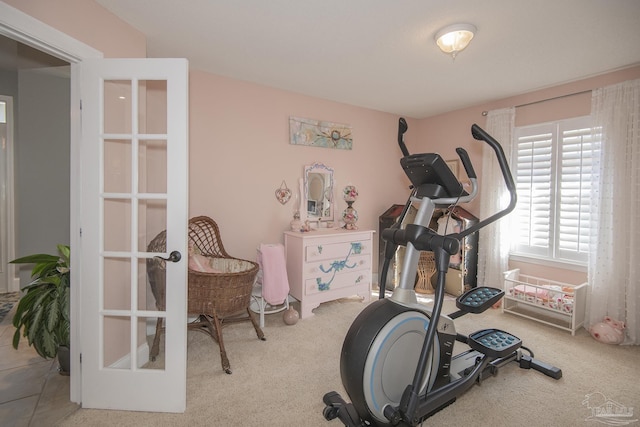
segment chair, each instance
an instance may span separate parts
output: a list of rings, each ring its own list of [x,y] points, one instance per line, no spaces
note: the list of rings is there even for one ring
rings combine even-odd
[[[286,261],[283,244],[261,244],[257,251],[257,260],[259,268],[252,294],[252,301],[250,307],[253,312],[259,314],[259,323],[261,328],[264,327],[264,320],[265,314],[274,314],[289,309],[289,285],[286,268]]]
[[[228,374],[232,373],[223,340],[222,329],[226,324],[250,320],[259,339],[265,340],[264,334],[249,308],[253,286],[259,266],[254,262],[232,257],[225,250],[221,240],[218,226],[212,218],[201,216],[190,219],[188,227],[188,237],[190,242],[201,255],[212,258],[212,267],[221,272],[211,273],[201,272],[189,269],[188,274],[188,299],[187,310],[189,314],[198,316],[196,320],[188,324],[189,329],[195,329],[208,333],[219,344],[222,368]],[[147,264],[150,285],[159,310],[164,310],[165,304],[164,288],[157,285],[165,278],[157,276],[164,273],[164,261],[156,259],[148,259]],[[151,241],[148,248],[149,252],[166,252],[166,235],[163,231]],[[150,354],[151,361],[159,354],[159,343],[163,318],[157,320],[155,339]]]
[[[431,278],[436,271],[436,267],[433,252],[423,251],[420,255],[418,267],[418,280],[415,286],[415,292],[422,294],[431,294],[435,292],[431,284]]]

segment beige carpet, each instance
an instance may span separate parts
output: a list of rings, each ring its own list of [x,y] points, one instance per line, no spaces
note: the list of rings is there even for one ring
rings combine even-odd
[[[281,314],[267,316],[264,331],[268,341],[258,341],[250,323],[230,325],[224,329],[225,343],[233,372],[231,376],[222,372],[217,345],[206,334],[189,332],[187,386],[187,411],[183,414],[144,413],[80,409],[62,422],[63,426],[314,426],[340,426],[340,421],[326,422],[322,415],[324,393],[333,390],[343,393],[339,371],[339,360],[342,341],[352,321],[364,306],[358,299],[345,299],[339,301],[322,304],[311,318],[305,319],[292,326],[284,325]],[[586,394],[597,393],[591,401],[591,406],[600,405],[605,398],[633,412],[632,420],[640,419],[640,347],[610,346],[598,343],[582,328],[574,338],[570,333],[493,310],[480,315],[468,315],[455,321],[459,333],[470,333],[484,327],[494,327],[506,330],[520,337],[539,359],[554,364],[563,370],[563,378],[557,381],[531,370],[522,370],[514,362],[501,369],[498,375],[471,389],[455,403],[426,421],[425,425],[452,426],[605,426],[600,420],[590,419],[593,411],[583,404]],[[452,302],[448,302],[444,312],[454,311]],[[630,424],[640,426],[640,420]]]

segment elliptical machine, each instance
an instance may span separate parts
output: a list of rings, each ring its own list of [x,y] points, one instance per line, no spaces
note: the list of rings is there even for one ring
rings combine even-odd
[[[555,379],[561,378],[562,370],[537,360],[515,335],[496,329],[484,329],[466,336],[456,332],[453,320],[466,314],[484,312],[503,297],[504,290],[490,287],[475,287],[456,298],[457,311],[447,315],[441,315],[444,300],[445,276],[448,269],[450,256],[458,253],[461,239],[499,219],[513,210],[516,203],[516,189],[501,145],[475,123],[471,128],[471,136],[488,144],[495,152],[511,200],[507,207],[459,233],[440,235],[428,228],[435,209],[468,202],[476,197],[478,189],[477,178],[467,152],[461,148],[456,149],[471,184],[470,193],[466,191],[440,156],[434,153],[410,155],[404,142],[404,133],[409,129],[403,117],[399,119],[398,142],[404,156],[400,163],[412,184],[412,191],[401,215],[395,224],[381,233],[386,242],[385,259],[380,280],[380,299],[366,307],[355,319],[345,338],[341,353],[340,368],[342,383],[353,403],[348,403],[335,391],[325,394],[323,400],[326,406],[322,413],[326,420],[339,419],[347,427],[375,426],[414,426],[450,404],[473,385],[496,373],[500,367],[512,361],[518,362],[521,368],[537,370]],[[430,309],[417,302],[414,286],[421,251],[433,251],[438,273],[433,305]],[[399,285],[390,298],[385,298],[384,286],[391,261],[399,245],[406,246]],[[412,205],[417,205],[417,213],[410,224],[402,226]],[[453,356],[455,341],[466,344],[470,349]]]

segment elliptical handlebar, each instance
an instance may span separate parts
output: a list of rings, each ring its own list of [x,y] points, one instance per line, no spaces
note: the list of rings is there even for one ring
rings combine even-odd
[[[494,214],[457,234],[458,238],[462,238],[473,233],[510,213],[515,208],[517,201],[517,197],[516,188],[505,153],[500,144],[490,135],[476,124],[473,124],[471,128],[472,136],[477,140],[485,141],[495,152],[507,190],[509,191],[510,199],[509,203],[506,207]],[[475,174],[469,161],[472,173]],[[467,169],[466,164],[464,169]]]
[[[476,124],[472,124],[471,131],[472,135],[475,139],[484,141],[494,149],[507,187],[510,193],[515,197],[516,189],[507,160],[501,145],[490,135]],[[511,201],[515,203],[515,199]]]
[[[404,133],[408,130],[408,126],[407,123],[405,119],[401,117],[399,120],[398,133],[398,143],[403,154],[406,157],[410,155],[406,146],[404,142],[403,137]]]
[[[467,151],[460,147],[457,147],[456,151],[465,169],[467,176],[471,179],[477,178],[476,174],[469,157]]]

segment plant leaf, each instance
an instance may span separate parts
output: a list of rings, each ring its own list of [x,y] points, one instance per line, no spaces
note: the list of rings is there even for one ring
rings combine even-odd
[[[60,243],[57,247],[62,256],[64,263],[68,266],[70,262],[70,247],[67,245],[62,245]]]
[[[17,264],[33,264],[46,263],[44,264],[53,263],[57,263],[59,257],[53,255],[47,254],[35,254],[26,256],[10,261],[10,263]]]
[[[70,287],[65,287],[59,297],[61,313],[63,319],[69,322],[70,318]]]
[[[40,355],[46,358],[52,358],[56,356],[58,347],[58,343],[56,339],[54,334],[46,333],[43,332],[40,336],[39,344],[36,345],[36,349]]]
[[[21,337],[20,331],[19,327],[15,332],[13,336],[13,339],[12,344],[14,349],[18,349],[19,342]]]
[[[46,306],[46,330],[50,333],[54,332],[57,326],[60,316],[60,309],[59,302],[60,301],[56,300]]]

